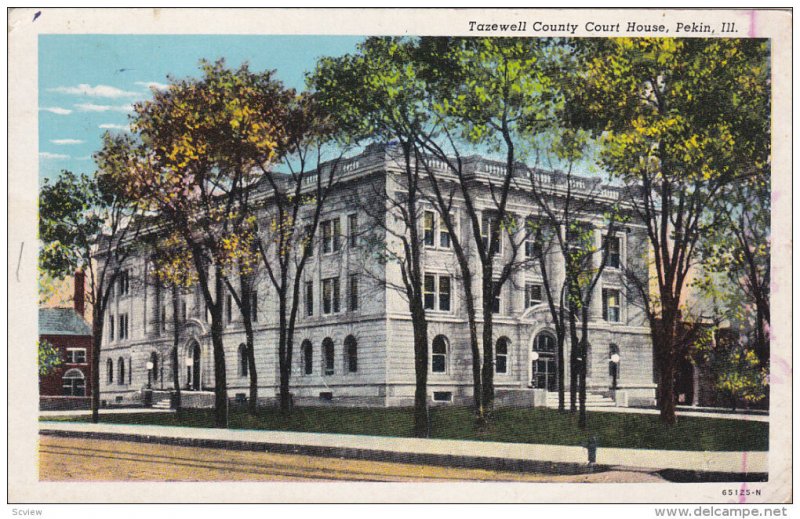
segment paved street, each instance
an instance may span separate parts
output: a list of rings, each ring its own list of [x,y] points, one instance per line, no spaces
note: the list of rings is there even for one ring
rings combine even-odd
[[[561,476],[440,467],[434,466],[267,453],[102,440],[40,436],[40,479],[46,481],[314,481],[337,480],[364,481],[509,481],[532,482],[663,482],[660,477],[644,472],[614,471],[587,475]]]

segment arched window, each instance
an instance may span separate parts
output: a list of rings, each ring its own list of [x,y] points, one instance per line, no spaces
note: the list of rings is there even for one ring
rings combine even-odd
[[[85,396],[85,379],[83,373],[78,369],[70,369],[62,376],[63,396]]]
[[[334,344],[331,338],[325,338],[322,343],[323,357],[323,373],[326,375],[330,375],[334,374],[334,361],[335,359]]]
[[[345,358],[348,372],[352,373],[357,372],[358,368],[357,341],[351,334],[345,338],[344,344],[345,354]]]
[[[311,375],[313,372],[313,346],[309,340],[304,340],[301,346],[302,361],[303,369],[303,374],[307,375]]]
[[[238,373],[240,377],[244,377],[248,376],[248,368],[249,368],[247,352],[247,348],[246,344],[242,343],[239,347],[238,351],[239,367]]]
[[[510,340],[506,337],[501,337],[497,342],[495,350],[495,371],[499,374],[504,374],[508,373],[508,356]]]
[[[108,384],[112,384],[114,380],[114,371],[113,360],[109,358],[106,363],[107,375],[107,382]]]
[[[118,357],[118,374],[117,381],[118,385],[125,385],[125,377],[126,373],[125,368],[125,361],[123,357]]]
[[[540,389],[545,389],[548,391],[557,391],[556,366],[556,360],[555,356],[556,344],[555,338],[550,333],[544,332],[537,336],[534,342],[531,363],[532,387]]]
[[[446,336],[438,335],[433,339],[432,346],[432,357],[431,362],[432,372],[437,373],[445,373],[447,369],[448,345]]]

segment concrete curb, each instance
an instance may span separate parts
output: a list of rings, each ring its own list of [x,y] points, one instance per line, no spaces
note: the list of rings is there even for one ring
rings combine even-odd
[[[569,462],[541,461],[525,459],[503,458],[484,456],[472,456],[391,451],[350,447],[340,447],[292,444],[282,444],[263,441],[251,441],[193,438],[183,438],[157,435],[86,431],[72,431],[49,429],[40,429],[39,435],[72,438],[85,438],[196,447],[229,449],[233,450],[267,452],[281,454],[301,454],[314,456],[429,465],[513,472],[529,472],[559,475],[575,475],[609,471],[609,465],[592,465]]]

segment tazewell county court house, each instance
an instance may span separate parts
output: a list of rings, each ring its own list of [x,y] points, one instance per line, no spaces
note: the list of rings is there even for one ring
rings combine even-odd
[[[414,376],[412,325],[407,303],[400,289],[400,269],[396,263],[380,261],[366,243],[374,238],[392,241],[386,227],[402,233],[403,224],[385,210],[382,225],[375,225],[375,212],[364,209],[363,202],[376,194],[401,192],[401,162],[391,147],[371,145],[361,154],[339,162],[337,187],[326,202],[309,261],[303,273],[303,287],[295,336],[291,384],[294,402],[303,405],[413,406]],[[623,283],[622,268],[646,273],[646,229],[633,219],[611,238],[606,266],[592,299],[589,327],[590,345],[587,368],[588,405],[651,405],[655,396],[653,349],[646,317],[636,301],[637,294]],[[170,352],[173,346],[171,296],[153,283],[144,282],[153,269],[147,257],[135,257],[126,263],[109,304],[100,361],[101,399],[105,405],[141,404],[146,388],[152,388],[155,405],[166,405],[173,384]],[[536,261],[514,271],[494,303],[495,381],[498,405],[556,405],[555,334]],[[432,205],[422,215],[423,260],[430,357],[428,387],[432,404],[469,404],[472,390],[468,326],[456,260],[447,231]],[[183,406],[213,407],[214,374],[209,322],[199,288],[182,291],[180,305],[179,371]],[[277,306],[269,280],[263,275],[254,294],[255,349],[260,399],[273,402],[278,393]],[[224,301],[224,338],[229,398],[246,398],[249,382],[244,352],[245,334],[239,310],[229,294]],[[596,213],[583,215],[598,244],[605,238],[601,212],[612,203],[626,204],[621,190],[590,178],[572,177],[572,190],[591,200]],[[476,199],[484,224],[490,218],[488,181],[504,174],[506,165],[476,156],[464,158],[465,171],[478,186],[488,186]],[[511,191],[507,210],[518,216],[536,213],[530,198],[521,187]],[[471,243],[470,221],[456,199],[454,212],[463,244]],[[564,173],[536,171],[552,196],[557,198]],[[564,276],[558,253],[547,255],[555,287]],[[497,264],[509,253],[508,236],[501,236]],[[520,254],[532,255],[533,244],[525,244]],[[311,185],[315,171],[303,179]],[[433,162],[445,176],[444,164]],[[564,355],[569,363],[569,340]]]

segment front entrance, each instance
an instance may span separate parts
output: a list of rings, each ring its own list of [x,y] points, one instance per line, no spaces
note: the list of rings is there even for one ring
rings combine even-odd
[[[532,378],[531,383],[534,388],[539,389],[545,389],[548,391],[557,391],[557,373],[556,350],[555,338],[549,333],[543,332],[536,337],[533,348],[531,370]]]
[[[197,342],[193,342],[189,348],[189,355],[187,359],[187,389],[197,391],[201,390],[201,370],[200,366],[201,362],[201,350],[199,345]]]

